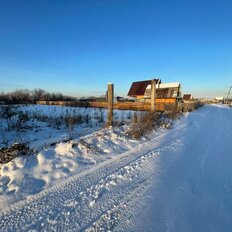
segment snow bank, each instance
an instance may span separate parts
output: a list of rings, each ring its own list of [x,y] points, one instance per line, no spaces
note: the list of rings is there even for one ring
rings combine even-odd
[[[139,141],[131,140],[125,135],[125,126],[118,128],[102,129],[89,135],[67,142],[61,142],[52,146],[45,147],[36,155],[25,156],[17,158],[6,164],[0,164],[0,205],[3,207],[9,206],[13,203],[26,198],[31,195],[39,192],[72,175],[79,173],[112,157],[126,151],[131,150],[139,143]]]

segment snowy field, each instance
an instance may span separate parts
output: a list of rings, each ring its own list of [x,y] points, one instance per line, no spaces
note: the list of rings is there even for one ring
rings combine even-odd
[[[80,137],[91,133],[101,128],[106,124],[107,114],[107,110],[103,109],[89,108],[83,108],[60,106],[32,105],[27,106],[19,106],[15,107],[10,106],[8,110],[4,107],[0,106],[0,114],[2,110],[4,117],[0,117],[0,147],[6,145],[8,146],[16,142],[23,142],[28,144],[33,148],[38,149],[47,145],[61,141]],[[124,111],[114,110],[114,120],[117,125],[130,123],[133,117],[135,112],[126,110]],[[140,111],[138,115],[143,114]]]
[[[128,139],[125,133],[126,126],[98,130],[83,137],[72,140],[43,148],[36,156],[21,157],[7,164],[2,164],[0,172],[1,177],[0,184],[1,191],[0,231],[162,231],[232,231],[232,142],[232,109],[227,107],[212,105],[208,105],[191,113],[187,113],[181,118],[176,120],[174,126],[171,130],[161,129],[139,140]]]
[[[114,111],[114,120],[119,126],[115,128],[104,129],[107,116],[107,111],[103,109],[69,107],[57,106],[47,106],[33,105],[31,106],[21,106],[11,110],[14,111],[6,113],[13,116],[1,119],[0,144],[2,146],[17,143],[26,143],[31,149],[30,155],[20,156],[5,164],[0,164],[0,205],[4,208],[18,201],[22,200],[47,188],[73,175],[88,169],[114,156],[124,152],[130,150],[140,142],[130,139],[126,135],[126,124],[130,124],[134,116],[135,112],[132,111]],[[68,123],[69,118],[79,120],[73,123],[71,132]],[[140,112],[135,113],[139,116],[144,113]],[[26,120],[20,120],[26,118]]]

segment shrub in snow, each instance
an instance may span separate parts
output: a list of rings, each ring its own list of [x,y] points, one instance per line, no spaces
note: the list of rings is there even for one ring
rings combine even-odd
[[[162,113],[158,112],[145,112],[144,114],[140,115],[140,117],[136,114],[135,113],[133,121],[127,132],[127,135],[135,139],[139,139],[140,138],[144,135],[161,126],[165,121]]]
[[[31,153],[31,151],[27,145],[23,144],[16,143],[11,146],[12,147],[6,148],[1,148],[0,151],[0,163],[7,163],[11,161],[13,159],[22,155],[27,155]]]

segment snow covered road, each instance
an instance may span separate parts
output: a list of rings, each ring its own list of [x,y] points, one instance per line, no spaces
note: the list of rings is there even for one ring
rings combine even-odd
[[[232,109],[218,106],[206,106],[192,113],[186,115],[176,122],[175,127],[169,131],[163,130],[150,141],[141,145],[133,150],[122,154],[78,175],[72,177],[63,182],[25,200],[17,203],[9,208],[0,210],[0,231],[105,231],[109,230],[118,231],[232,231],[232,171]]]
[[[186,128],[180,136],[181,149],[173,152],[172,156],[179,156],[175,161],[171,163],[165,173],[163,173],[158,184],[154,182],[146,193],[146,197],[140,205],[140,209],[134,210],[139,216],[134,215],[130,223],[124,223],[124,227],[120,226],[127,231],[232,231],[232,152],[232,109],[215,106],[207,106],[191,114],[183,120],[183,124],[191,124],[191,126]],[[164,161],[170,158],[165,154],[161,154],[161,159]]]

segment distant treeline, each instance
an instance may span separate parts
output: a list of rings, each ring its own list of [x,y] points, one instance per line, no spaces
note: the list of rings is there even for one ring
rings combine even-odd
[[[75,98],[70,96],[66,96],[58,92],[59,93],[50,93],[42,89],[36,89],[31,91],[26,89],[22,89],[24,90],[16,90],[12,92],[4,93],[5,92],[0,93],[0,103],[9,104],[27,104],[34,103],[37,101],[73,101],[78,100]]]

